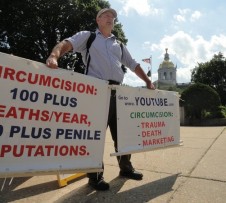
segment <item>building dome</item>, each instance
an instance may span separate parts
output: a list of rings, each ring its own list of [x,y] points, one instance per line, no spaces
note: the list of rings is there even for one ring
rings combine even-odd
[[[173,63],[174,62],[164,60],[159,66],[159,68],[174,68],[175,67]]]
[[[168,49],[166,47],[166,53],[165,53],[163,62],[159,65],[158,74],[158,87],[163,85],[166,86],[175,86],[176,84],[176,72],[177,66],[175,66],[173,62],[170,61],[169,54],[167,53]]]
[[[171,62],[169,58],[169,54],[167,53],[168,49],[166,47],[166,51],[165,56],[163,61],[159,66],[159,68],[174,68],[175,67],[173,63],[174,62]]]

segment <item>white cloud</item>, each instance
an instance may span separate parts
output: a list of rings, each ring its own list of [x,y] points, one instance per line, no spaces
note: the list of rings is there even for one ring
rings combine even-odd
[[[186,21],[184,16],[180,15],[174,15],[174,19],[179,22],[185,22]]]
[[[197,11],[195,11],[191,14],[190,21],[193,22],[197,20],[202,16],[201,12]]]
[[[177,65],[177,82],[181,83],[184,82],[190,82],[191,76],[191,71],[201,62],[206,62],[212,59],[214,54],[218,54],[220,51],[224,55],[226,55],[226,35],[220,34],[222,35],[215,35],[211,36],[210,40],[205,39],[204,37],[199,35],[194,37],[189,34],[183,31],[179,31],[171,35],[167,35],[162,38],[158,44],[156,43],[152,44],[148,41],[143,42],[143,49],[151,49],[151,53],[160,53],[156,56],[161,60],[165,53],[165,48],[168,48],[168,53],[170,54],[170,58],[175,65]],[[157,73],[155,76],[153,73],[153,81],[157,80]],[[160,64],[156,64],[156,68],[157,66]]]
[[[191,71],[198,64],[196,63],[205,62],[211,60],[214,54],[218,54],[220,51],[224,56],[226,53],[226,35],[213,35],[209,41],[200,36],[193,37],[186,33],[182,31],[178,31],[178,32],[170,36],[169,35],[165,36],[160,40],[159,44],[152,44],[150,48],[154,52],[161,52],[160,58],[164,55],[163,50],[168,47],[168,53],[176,59],[176,61],[172,61],[176,64],[180,64],[177,71],[177,76],[178,82],[186,81],[186,82],[190,81]],[[147,41],[145,44],[148,45]]]
[[[185,22],[189,19],[192,23],[193,22],[197,20],[202,16],[201,12],[196,10],[197,11],[193,11],[189,9],[178,9],[179,14],[176,14],[172,17],[178,22]]]
[[[158,50],[159,51],[165,50],[166,46],[168,48],[170,53],[174,55],[181,63],[182,64],[186,66],[190,65],[194,66],[198,62],[203,62],[211,59],[213,55],[218,53],[219,52],[225,53],[226,51],[226,35],[218,35],[220,36],[213,35],[209,41],[205,40],[202,36],[197,36],[193,38],[193,37],[186,33],[182,31],[178,31],[178,32],[170,36],[168,35],[165,36],[161,39],[159,44],[152,44],[151,46],[151,50],[154,51]]]
[[[177,70],[177,74],[176,72],[177,76],[177,83],[186,83],[191,81],[191,75],[192,69],[190,68],[180,68],[178,69]]]
[[[226,35],[220,34],[219,36],[215,35],[212,36],[211,39],[209,43],[209,48],[210,46],[211,52],[212,52],[216,54],[216,53],[221,52],[225,57],[226,55]]]
[[[131,86],[135,87],[140,86],[145,86],[145,85],[144,81],[139,78],[139,77],[134,74],[136,73],[134,73],[128,69],[126,70],[128,70],[126,74],[125,73],[125,77],[123,83],[128,85]]]
[[[136,11],[139,15],[143,16],[147,16],[153,14],[158,14],[159,10],[155,8],[153,8],[149,5],[148,0],[138,0],[140,1],[134,0],[119,0],[123,5],[122,11],[120,11],[120,14],[124,14],[124,15],[128,16],[129,12],[132,10]]]
[[[179,22],[185,22],[186,20],[186,16],[189,11],[190,13],[190,10],[188,9],[178,9],[179,13],[180,14],[176,14],[173,16],[176,21]]]
[[[178,10],[181,15],[185,15],[189,13],[191,10],[189,9],[178,9]]]

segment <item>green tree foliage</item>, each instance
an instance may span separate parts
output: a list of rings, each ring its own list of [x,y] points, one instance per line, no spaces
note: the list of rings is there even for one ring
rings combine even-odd
[[[46,0],[0,0],[0,52],[7,53],[22,57],[41,62],[45,62],[53,47],[60,41],[74,34],[79,31],[84,30],[95,31],[96,27],[96,15],[99,9],[106,7],[110,7],[110,5],[106,0],[56,0],[52,1]],[[128,39],[126,39],[120,23],[116,22],[114,33],[122,42],[126,43]],[[68,54],[60,60],[60,67],[66,68],[68,65],[71,66],[74,60],[69,60],[76,58],[72,54]]]
[[[219,55],[214,55],[214,56],[209,62],[203,63],[198,64],[198,67],[195,67],[195,68],[192,72],[191,80],[196,83],[199,82],[208,85],[213,88],[217,91],[221,99],[222,104],[225,105],[226,105],[226,60],[223,56],[222,53],[217,54]]]
[[[187,118],[196,119],[201,119],[205,117],[205,113],[208,112],[212,112],[212,113],[216,112],[221,103],[220,98],[218,94],[214,89],[207,85],[199,83],[197,83],[190,86],[183,91],[181,95],[181,100],[180,102],[183,107],[184,105],[186,116]]]

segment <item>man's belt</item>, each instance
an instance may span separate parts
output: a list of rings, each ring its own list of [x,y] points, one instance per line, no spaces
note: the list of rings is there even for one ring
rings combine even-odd
[[[108,80],[110,86],[111,85],[120,85],[122,83],[112,80]]]

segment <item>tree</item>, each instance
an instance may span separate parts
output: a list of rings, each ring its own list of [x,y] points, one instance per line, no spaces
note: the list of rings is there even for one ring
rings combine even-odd
[[[101,0],[94,0],[90,1],[84,0],[53,0],[55,1],[43,0],[0,0],[0,52],[7,53],[45,63],[44,62],[51,52],[52,48],[60,41],[68,37],[81,30],[87,30],[94,31],[96,28],[96,24],[95,20],[98,10],[105,7],[110,7],[110,5],[107,1]],[[72,65],[74,58],[76,57],[71,54],[66,54],[60,61],[60,67],[66,68]],[[126,39],[120,23],[117,23],[115,27],[114,33],[122,42],[126,43],[128,39]]]
[[[221,99],[222,104],[225,105],[226,105],[226,60],[223,56],[222,53],[217,54],[219,55],[214,55],[214,56],[209,62],[203,63],[198,64],[198,67],[194,67],[196,68],[192,71],[191,81],[195,82],[195,83],[199,82],[208,85],[213,88],[217,91]]]
[[[181,95],[181,102],[180,100],[181,105],[185,108],[186,117],[193,119],[200,119],[204,118],[205,111],[206,112],[210,112],[215,113],[220,105],[221,104],[219,95],[218,94],[214,89],[207,85],[199,83],[197,83],[190,86],[183,91]]]

